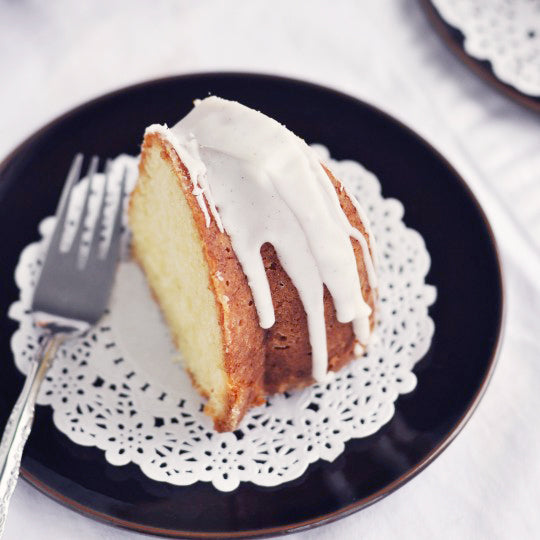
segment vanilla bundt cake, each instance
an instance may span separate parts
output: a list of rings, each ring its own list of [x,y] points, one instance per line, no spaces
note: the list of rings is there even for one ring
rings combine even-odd
[[[359,204],[306,143],[276,121],[241,104],[212,96],[196,102],[193,110],[172,128],[156,124],[147,128],[143,142],[138,181],[130,200],[129,221],[133,236],[133,253],[145,273],[195,387],[208,399],[205,411],[212,417],[217,431],[235,430],[248,408],[264,403],[266,396],[322,381],[349,362],[366,344],[375,321],[376,279],[373,257],[374,244],[366,217]]]

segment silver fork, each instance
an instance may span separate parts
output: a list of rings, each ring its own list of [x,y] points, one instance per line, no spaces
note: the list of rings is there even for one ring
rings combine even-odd
[[[31,309],[36,325],[45,330],[37,355],[31,363],[24,386],[7,422],[0,445],[0,537],[4,529],[9,503],[17,481],[23,449],[31,429],[37,395],[40,387],[60,345],[69,338],[80,336],[99,320],[107,306],[120,248],[122,210],[125,191],[127,170],[123,172],[118,203],[115,210],[109,244],[103,251],[100,231],[104,228],[105,203],[110,187],[110,161],[106,165],[106,180],[99,204],[98,215],[92,230],[86,260],[81,262],[82,239],[89,210],[89,201],[98,164],[98,157],[92,157],[87,176],[88,187],[71,245],[67,251],[61,249],[68,216],[68,209],[72,191],[80,178],[83,156],[79,153],[74,159],[65,183],[56,213],[56,226],[49,244],[41,272],[34,294]]]

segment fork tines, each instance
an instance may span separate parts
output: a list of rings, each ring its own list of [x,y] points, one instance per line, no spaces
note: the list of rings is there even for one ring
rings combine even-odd
[[[105,208],[108,195],[110,191],[111,161],[107,160],[105,166],[105,184],[101,194],[96,218],[89,232],[87,264],[95,258],[103,259],[110,258],[115,259],[118,253],[116,242],[112,241],[120,232],[125,191],[127,170],[124,170],[121,182],[117,205],[115,211],[111,237],[107,247],[100,252],[99,248],[102,238],[101,232],[105,227]],[[69,207],[73,191],[80,179],[83,160],[83,155],[80,153],[75,156],[66,179],[56,213],[56,224],[54,233],[49,246],[49,251],[61,251],[62,240],[66,229]],[[82,238],[88,218],[90,197],[94,193],[95,175],[98,169],[99,160],[98,156],[92,156],[86,176],[88,184],[82,205],[82,209],[79,215],[75,233],[67,251],[62,252],[78,259],[82,245]]]
[[[69,246],[65,250],[64,234],[68,228],[72,226],[70,205],[74,191],[80,179],[83,161],[83,154],[78,154],[73,160],[61,195],[56,214],[56,226],[51,238],[36,287],[31,307],[33,311],[84,321],[92,324],[97,321],[106,308],[113,280],[121,244],[121,231],[124,202],[126,193],[127,169],[123,171],[115,207],[111,210],[112,216],[105,208],[112,192],[112,163],[108,160],[105,167],[105,181],[96,207],[90,203],[100,160],[94,156],[90,161],[86,177],[88,183],[80,211],[76,219],[75,232]],[[104,237],[103,231],[110,232],[108,242]],[[94,207],[91,216],[90,207]],[[87,224],[91,218],[92,225]],[[90,238],[87,244],[85,239]]]

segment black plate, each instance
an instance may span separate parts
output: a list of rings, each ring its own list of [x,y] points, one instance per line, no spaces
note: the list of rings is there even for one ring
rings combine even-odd
[[[454,54],[478,75],[488,83],[520,104],[531,109],[537,113],[540,113],[540,97],[535,97],[524,93],[520,91],[513,86],[504,82],[497,77],[492,68],[491,62],[484,60],[480,60],[468,54],[464,47],[464,35],[460,30],[446,22],[437,9],[430,0],[420,0],[420,3],[430,22],[439,35]]]
[[[493,369],[500,334],[503,305],[500,268],[492,233],[481,209],[462,179],[436,151],[406,127],[375,108],[336,91],[298,81],[269,76],[241,74],[202,74],[168,78],[127,88],[85,104],[46,126],[14,151],[0,166],[0,229],[3,233],[0,273],[0,301],[3,314],[18,295],[12,276],[22,247],[37,239],[37,222],[53,212],[65,174],[75,152],[112,157],[122,152],[137,153],[145,126],[155,122],[173,124],[191,108],[192,99],[214,93],[252,106],[279,120],[308,141],[324,143],[338,159],[351,158],[359,161],[379,176],[385,196],[399,198],[406,208],[405,222],[423,235],[433,260],[427,281],[438,288],[438,299],[431,312],[436,328],[431,350],[415,369],[419,380],[415,391],[398,399],[395,416],[380,432],[368,438],[349,441],[343,454],[332,463],[318,461],[301,478],[276,488],[262,488],[247,482],[231,493],[219,492],[206,482],[180,488],[147,479],[136,466],[111,467],[100,450],[76,445],[53,427],[50,407],[39,407],[23,461],[23,476],[45,493],[80,512],[110,523],[145,532],[182,537],[240,536],[282,533],[331,521],[371,504],[409,480],[437,456],[464,425],[480,399]],[[2,316],[0,362],[0,426],[5,422],[23,379],[10,360],[9,338],[17,325]]]

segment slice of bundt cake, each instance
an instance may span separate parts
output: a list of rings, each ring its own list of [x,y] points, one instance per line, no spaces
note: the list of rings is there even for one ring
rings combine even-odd
[[[234,430],[250,407],[264,403],[265,396],[325,380],[331,371],[338,371],[366,344],[374,324],[376,280],[373,258],[374,245],[367,220],[360,206],[306,143],[270,117],[235,102],[212,97],[197,102],[193,110],[171,129],[157,124],[147,128],[143,142],[138,181],[129,205],[129,221],[133,235],[133,252],[144,271],[195,386],[208,400],[205,411],[212,417],[217,431]]]

